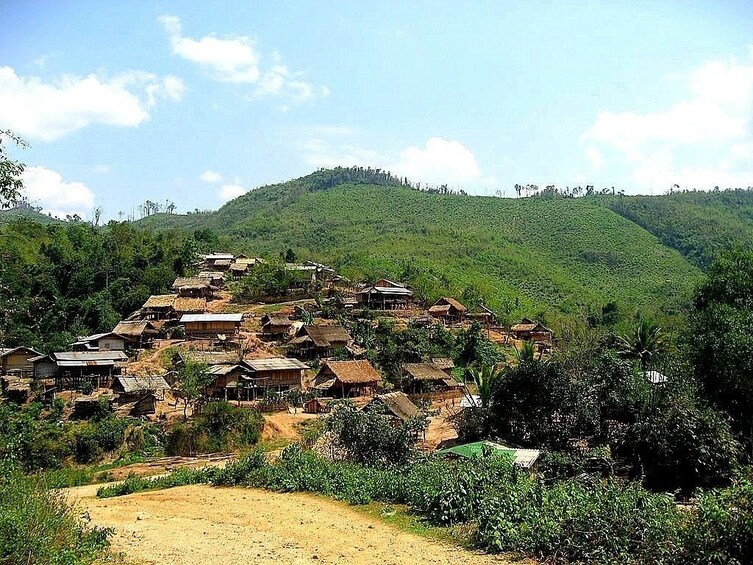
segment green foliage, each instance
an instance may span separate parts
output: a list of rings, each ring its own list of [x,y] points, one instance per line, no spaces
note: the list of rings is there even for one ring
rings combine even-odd
[[[753,238],[753,191],[736,189],[710,192],[700,191],[676,193],[659,197],[637,196],[603,199],[616,212],[652,233],[666,245],[679,251],[692,263],[705,270],[723,252],[736,246],[749,245]]]
[[[187,419],[187,409],[190,404],[203,397],[206,387],[210,385],[216,377],[209,372],[209,367],[204,363],[188,360],[178,369],[177,380],[173,388],[184,403],[184,419]]]
[[[685,390],[672,386],[668,391],[657,394],[651,402],[647,403],[628,434],[627,446],[639,463],[637,467],[643,471],[645,484],[656,489],[668,489],[681,488],[688,491],[700,486],[707,487],[727,484],[736,469],[740,455],[740,446],[732,434],[729,423],[723,412],[704,406]]]
[[[62,493],[47,489],[35,478],[25,476],[17,469],[3,462],[0,466],[0,562],[42,565],[80,565],[93,563],[105,555],[112,529],[89,528],[67,503]]]
[[[630,334],[620,338],[621,352],[624,356],[638,360],[643,370],[648,370],[651,366],[656,357],[666,351],[667,345],[662,333],[662,329],[653,322],[645,318],[641,317],[637,321]]]
[[[97,229],[84,223],[39,225],[22,218],[0,226],[0,311],[0,341],[7,345],[26,345],[40,348],[45,351],[65,349],[77,335],[110,331],[118,321],[140,307],[149,295],[166,292],[176,275],[183,274],[184,262],[180,254],[186,235],[164,232],[156,233],[140,230],[126,223],[111,222],[105,228]]]
[[[546,446],[552,449],[566,449],[570,438],[594,436],[599,431],[599,410],[594,398],[583,394],[584,390],[565,370],[558,362],[545,363],[534,361],[527,361],[506,370],[495,389],[491,409],[494,429],[498,435],[525,446]]]
[[[346,460],[357,463],[381,466],[407,463],[415,454],[415,445],[418,435],[427,425],[426,418],[422,415],[405,422],[395,423],[381,414],[359,410],[352,403],[345,401],[333,407],[332,412],[325,422],[326,429],[334,434],[335,440],[334,449],[343,451]]]
[[[728,412],[732,419],[734,430],[745,438],[749,448],[753,442],[753,340],[753,251],[736,251],[724,255],[712,265],[708,280],[698,291],[686,338],[686,350],[693,366],[696,379],[700,384],[705,396],[718,407]]]
[[[676,562],[699,565],[710,563],[731,563],[740,564],[748,562],[750,558],[750,549],[753,545],[753,484],[748,477],[738,481],[730,488],[704,492],[700,495],[695,512],[695,518],[683,532],[684,549],[677,557]]]
[[[604,563],[670,563],[681,546],[679,528],[685,519],[669,496],[651,494],[635,484],[624,485],[613,481],[591,485],[568,480],[547,488],[537,481],[527,481],[512,485],[503,485],[482,503],[478,513],[477,542],[489,551],[518,551],[553,562]]]
[[[264,423],[263,417],[258,411],[233,405],[223,401],[207,403],[200,413],[193,416],[189,421],[175,424],[169,431],[166,438],[166,452],[171,455],[191,455],[234,450],[256,444],[259,440]]]
[[[119,418],[109,415],[98,420],[75,422],[60,422],[55,412],[45,413],[39,403],[21,407],[3,402],[0,406],[0,458],[14,461],[27,470],[53,469],[60,468],[70,458],[79,463],[90,463],[101,459],[104,455],[118,451],[122,446],[131,452],[152,454],[161,450],[161,433],[157,427],[131,418]],[[127,441],[136,434],[143,439],[137,444]]]
[[[0,209],[5,208],[14,203],[20,195],[23,185],[21,178],[25,168],[24,164],[10,159],[4,146],[3,142],[7,139],[22,147],[29,147],[25,141],[8,130],[0,130]]]

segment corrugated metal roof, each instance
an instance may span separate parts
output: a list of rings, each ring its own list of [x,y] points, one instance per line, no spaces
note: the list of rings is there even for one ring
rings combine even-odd
[[[243,317],[242,312],[237,314],[187,314],[182,316],[180,320],[181,323],[192,322],[241,322]]]
[[[309,366],[296,359],[284,358],[270,358],[266,359],[256,359],[244,361],[253,370],[259,372],[264,371],[287,370],[299,370],[308,369]]]
[[[528,468],[532,467],[541,455],[541,451],[532,449],[520,449],[512,448],[490,441],[480,441],[456,446],[436,451],[437,454],[454,455],[467,458],[480,457],[483,455],[485,449],[490,449],[494,452],[498,453],[502,456],[511,457],[514,463],[523,468]]]
[[[51,354],[51,356],[56,362],[65,361],[77,361],[81,362],[92,361],[101,361],[105,360],[118,361],[125,361],[129,358],[123,351],[85,351],[83,352],[56,352]]]
[[[145,391],[166,390],[171,388],[164,378],[164,377],[156,375],[146,376],[137,376],[125,375],[116,377],[116,380],[119,382],[125,393],[129,393]]]

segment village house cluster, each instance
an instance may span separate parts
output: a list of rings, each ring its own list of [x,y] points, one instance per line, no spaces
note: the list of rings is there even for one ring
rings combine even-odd
[[[4,395],[23,401],[33,393],[49,398],[67,391],[74,392],[73,402],[82,412],[105,397],[118,413],[146,416],[155,413],[157,404],[173,393],[180,368],[191,362],[206,365],[212,381],[204,389],[204,397],[261,405],[282,405],[269,399],[296,392],[305,393],[304,409],[312,413],[326,412],[333,399],[358,398],[363,405],[374,401],[398,418],[410,417],[414,399],[462,398],[465,386],[454,377],[452,358],[435,358],[427,362],[402,364],[402,391],[385,392],[383,375],[365,357],[366,350],[357,344],[346,327],[331,320],[318,319],[303,299],[293,306],[268,304],[265,308],[231,303],[228,282],[241,280],[265,261],[261,259],[227,253],[215,253],[199,257],[195,276],[175,278],[169,294],[150,296],[140,308],[107,332],[77,338],[66,350],[43,354],[28,347],[0,349],[0,370]],[[426,309],[416,305],[412,291],[407,285],[382,278],[369,285],[355,285],[325,265],[309,262],[285,265],[285,271],[292,272],[290,294],[315,286],[326,291],[324,302],[333,304],[337,295],[337,307],[347,311],[365,310],[421,324],[441,324],[456,328],[475,320],[488,329],[497,327],[494,312],[481,305],[471,310],[452,297],[442,297]],[[506,330],[511,338],[534,341],[542,350],[552,345],[552,331],[537,322],[526,319]],[[167,362],[161,365],[143,361],[156,351],[169,351]]]

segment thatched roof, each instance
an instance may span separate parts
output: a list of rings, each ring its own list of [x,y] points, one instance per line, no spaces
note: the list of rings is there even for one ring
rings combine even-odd
[[[177,277],[175,280],[171,288],[174,290],[183,289],[202,289],[211,287],[211,282],[208,278],[192,277]]]
[[[143,304],[142,308],[168,308],[173,306],[175,301],[178,296],[177,294],[167,294],[165,295],[154,295],[150,296],[148,300]]]
[[[322,348],[330,347],[333,345],[340,344],[344,345],[351,340],[349,333],[344,327],[337,325],[326,326],[324,325],[312,325],[308,326],[304,326],[303,330],[311,339],[316,346]]]
[[[207,302],[205,298],[197,298],[179,297],[175,299],[173,306],[176,312],[185,313],[201,313],[205,311]]]
[[[150,335],[154,335],[158,334],[158,330],[154,327],[152,323],[146,320],[140,321],[123,321],[119,322],[112,332],[121,336],[128,337],[139,337],[145,334]]]
[[[454,369],[455,365],[453,360],[449,358],[432,358],[432,363],[441,370]]]
[[[406,363],[402,367],[409,376],[416,380],[431,381],[435,381],[439,380],[443,381],[448,378],[448,375],[432,363]]]
[[[538,322],[525,318],[518,323],[512,326],[511,329],[512,332],[520,333],[521,332],[525,333],[530,332],[547,332],[551,333],[551,330],[542,324]]]
[[[367,411],[378,410],[382,408],[401,420],[405,421],[420,415],[422,411],[402,392],[397,391],[376,396],[362,410]]]
[[[357,384],[364,383],[381,382],[381,376],[371,364],[365,360],[356,360],[352,361],[327,361],[316,378],[318,382],[320,374],[324,379],[331,375],[344,384]]]
[[[435,308],[451,307],[461,313],[466,311],[467,309],[465,306],[453,298],[449,297],[442,297],[428,310],[431,312],[433,312]]]

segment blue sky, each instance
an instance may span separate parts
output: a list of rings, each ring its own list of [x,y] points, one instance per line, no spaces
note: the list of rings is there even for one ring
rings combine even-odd
[[[214,208],[256,186],[302,176],[320,167],[358,165],[386,168],[418,182],[445,183],[472,193],[513,195],[514,183],[614,186],[629,193],[662,193],[675,183],[684,188],[753,185],[753,10],[750,1],[552,2],[380,2],[75,2],[5,0],[0,5],[0,127],[24,136],[32,148],[11,153],[27,164],[26,185],[30,201],[58,214],[77,213],[87,216],[99,205],[108,219],[136,213],[139,202],[171,200],[180,211]]]

